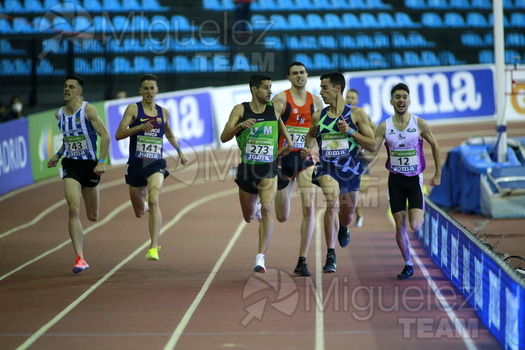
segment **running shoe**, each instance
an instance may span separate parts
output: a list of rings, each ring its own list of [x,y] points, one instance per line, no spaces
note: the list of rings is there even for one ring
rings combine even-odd
[[[75,263],[72,270],[74,274],[77,274],[88,268],[89,268],[89,266],[85,260],[82,257],[78,256],[75,261]]]
[[[326,273],[332,273],[336,272],[336,265],[337,267],[335,256],[327,256],[326,262],[323,268],[323,272]]]
[[[258,200],[256,204],[256,211],[255,216],[260,223],[262,220],[262,214],[261,210],[262,206],[261,202]]]
[[[340,227],[338,233],[338,240],[341,247],[343,248],[347,246],[349,246],[348,245],[350,241],[350,233],[347,227]]]
[[[400,280],[405,280],[412,276],[413,274],[413,266],[407,265],[405,265],[404,268],[401,273],[397,275],[397,279]]]
[[[355,223],[355,227],[362,227],[363,225],[363,216],[357,216],[356,222]]]
[[[255,261],[255,265],[253,269],[254,271],[255,272],[264,274],[266,271],[265,265],[265,261],[264,254],[257,254],[256,257]]]
[[[159,256],[158,252],[161,248],[161,246],[156,246],[158,247],[149,249],[146,255],[146,259],[152,261],[157,261],[159,260]]]
[[[304,262],[299,262],[294,270],[294,272],[296,275],[305,276],[311,276],[311,274],[308,269],[308,265]]]

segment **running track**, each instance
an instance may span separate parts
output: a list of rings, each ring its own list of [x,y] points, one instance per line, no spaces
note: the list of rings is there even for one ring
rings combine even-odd
[[[461,296],[422,249],[417,240],[412,240],[416,272],[410,280],[398,281],[394,278],[403,265],[386,212],[384,150],[372,172],[373,178],[367,198],[364,227],[352,229],[352,239],[349,248],[337,248],[338,267],[336,274],[321,274],[325,251],[321,220],[323,198],[319,190],[317,224],[307,260],[313,275],[309,278],[292,275],[298,253],[300,212],[298,196],[293,197],[291,220],[283,224],[277,223],[266,259],[268,271],[265,275],[251,273],[257,245],[257,223],[245,224],[241,217],[236,187],[228,170],[238,159],[233,151],[209,151],[192,155],[193,164],[183,169],[177,168],[166,181],[161,200],[163,223],[159,263],[144,259],[149,241],[146,219],[136,219],[133,215],[123,178],[124,166],[110,167],[102,179],[100,220],[94,223],[87,221],[82,207],[81,218],[85,232],[84,253],[91,267],[77,276],[71,273],[74,255],[67,231],[67,211],[60,179],[51,179],[11,192],[0,199],[0,348],[5,349],[313,349],[446,349],[499,349],[499,345]],[[472,135],[493,135],[494,122],[478,122],[465,125],[432,126],[441,146],[443,163],[448,151]],[[509,137],[525,134],[525,123],[509,123]],[[425,180],[434,169],[431,163]],[[170,160],[173,170],[177,164]]]

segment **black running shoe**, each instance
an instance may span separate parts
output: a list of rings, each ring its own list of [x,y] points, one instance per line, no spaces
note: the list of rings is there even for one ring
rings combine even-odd
[[[298,263],[294,271],[294,272],[296,275],[305,276],[311,276],[311,274],[308,269],[308,265],[304,262],[300,263]]]
[[[412,276],[413,274],[413,266],[407,265],[405,265],[404,268],[401,273],[397,275],[397,279],[400,280],[405,280]]]
[[[344,247],[348,246],[348,245],[350,241],[350,233],[347,227],[340,227],[338,233],[338,239],[340,246],[344,248]]]
[[[323,268],[323,272],[326,273],[332,273],[336,272],[336,265],[337,267],[335,256],[327,256],[326,262]]]

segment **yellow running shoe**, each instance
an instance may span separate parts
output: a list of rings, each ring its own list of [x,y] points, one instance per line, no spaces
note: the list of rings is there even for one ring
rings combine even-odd
[[[161,246],[157,246],[157,247],[149,249],[146,255],[146,259],[150,260],[151,261],[157,261],[159,260],[159,256],[158,252],[161,248]]]

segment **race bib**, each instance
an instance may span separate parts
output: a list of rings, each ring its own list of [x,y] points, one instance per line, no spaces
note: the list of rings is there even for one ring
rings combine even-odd
[[[300,149],[304,148],[306,136],[309,130],[309,128],[300,127],[288,126],[287,130],[292,141],[293,141],[293,145],[292,149]],[[287,146],[287,142],[285,139],[284,144],[284,146]]]
[[[139,158],[152,159],[162,159],[162,138],[155,137],[141,136],[137,136],[137,144],[135,156]]]
[[[89,154],[89,152],[85,135],[79,135],[77,136],[68,136],[64,137],[64,141],[68,157],[75,157],[84,156]]]
[[[419,163],[419,160],[417,156],[416,150],[390,150],[390,158],[392,170],[401,173],[409,173],[417,171]]]
[[[321,135],[321,150],[322,148],[321,156],[326,158],[344,156],[349,154],[349,147],[348,136],[343,133],[325,133]]]
[[[260,138],[248,137],[245,150],[245,157],[247,161],[268,162],[274,162],[274,147],[272,139],[266,139]]]

